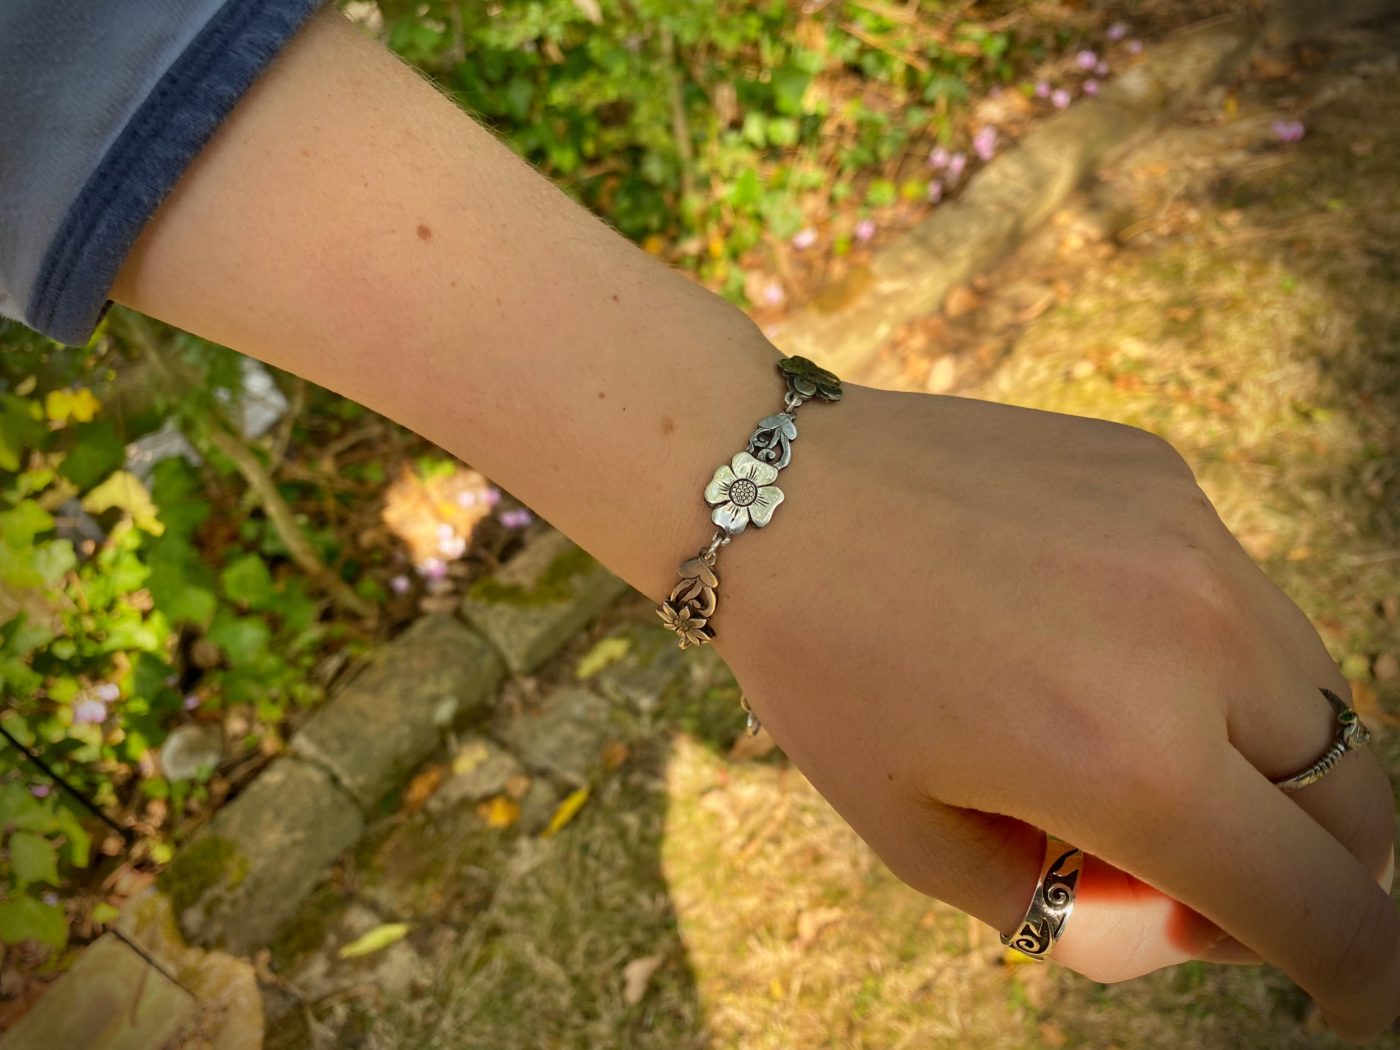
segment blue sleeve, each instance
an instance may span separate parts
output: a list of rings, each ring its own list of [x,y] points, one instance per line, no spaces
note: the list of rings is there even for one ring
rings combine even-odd
[[[20,321],[62,343],[85,344],[108,307],[107,293],[135,240],[162,200],[240,97],[323,0],[0,0],[0,315]]]

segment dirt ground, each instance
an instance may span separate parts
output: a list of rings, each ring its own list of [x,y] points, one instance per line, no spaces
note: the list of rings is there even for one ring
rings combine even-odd
[[[1000,269],[951,297],[946,312],[901,330],[881,358],[884,383],[1132,422],[1167,437],[1187,457],[1224,520],[1278,585],[1307,612],[1353,683],[1357,706],[1376,734],[1374,749],[1400,784],[1400,238],[1400,21],[1265,59],[1091,186]],[[432,873],[434,892],[459,911],[445,942],[422,949],[433,966],[393,996],[352,988],[301,1011],[296,1036],[269,1043],[406,1048],[1003,1048],[1290,1048],[1338,1046],[1291,983],[1274,969],[1184,965],[1125,985],[1103,986],[1061,969],[1012,961],[987,927],[900,884],[780,753],[737,758],[731,751],[743,727],[733,680],[703,649],[654,707],[632,715],[620,731],[628,753],[559,836],[517,838],[490,859],[462,855],[476,840],[443,846],[453,874]],[[655,628],[648,602],[629,599],[553,665],[561,682],[600,636]],[[1281,142],[1274,121],[1302,121],[1302,141]]]

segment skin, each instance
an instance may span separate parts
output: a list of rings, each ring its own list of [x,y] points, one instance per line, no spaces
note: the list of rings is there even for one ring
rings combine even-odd
[[[1030,901],[1048,828],[1088,853],[1072,918],[1053,959],[1100,981],[1124,980],[1191,957],[1274,963],[1316,999],[1335,1030],[1350,1041],[1374,1037],[1400,1013],[1400,921],[1389,899],[1394,828],[1389,780],[1369,752],[1350,754],[1320,783],[1288,796],[1267,782],[1309,765],[1332,739],[1332,713],[1317,687],[1349,690],[1307,617],[1259,571],[1222,524],[1178,453],[1152,434],[1119,424],[964,399],[889,392],[850,384],[840,405],[807,404],[774,520],[722,548],[715,644],[775,741],[900,879],[1006,932],[1015,928]],[[700,490],[779,401],[778,352],[739,310],[647,255],[572,202],[416,75],[332,11],[315,17],[238,106],[150,222],[112,293],[120,302],[312,380],[382,412],[485,471],[644,594],[659,602],[712,533]]]

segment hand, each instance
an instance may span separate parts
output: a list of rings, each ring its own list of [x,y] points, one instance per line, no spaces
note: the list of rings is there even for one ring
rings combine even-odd
[[[1268,782],[1310,765],[1332,740],[1334,715],[1319,686],[1349,697],[1348,686],[1305,615],[1265,577],[1224,527],[1181,456],[1154,434],[1114,423],[957,398],[849,387],[842,403],[802,408],[792,462],[778,482],[787,497],[761,535],[743,535],[720,554],[716,644],[765,727],[816,787],[903,881],[1008,933],[1020,923],[1039,873],[1044,828],[1086,851],[1076,907],[1052,958],[1098,981],[1118,981],[1190,958],[1270,961],[1313,996],[1339,1035],[1374,1037],[1400,1013],[1400,922],[1387,894],[1393,867],[1393,795],[1386,775],[1370,751],[1349,754],[1320,782],[1289,795]],[[1226,933],[1246,947],[1210,949]]]

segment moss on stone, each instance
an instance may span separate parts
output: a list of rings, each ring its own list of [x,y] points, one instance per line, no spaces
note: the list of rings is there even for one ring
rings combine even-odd
[[[159,880],[160,888],[167,893],[178,914],[198,903],[208,891],[221,883],[232,889],[240,885],[246,877],[248,869],[247,861],[231,841],[214,835],[208,835],[196,839],[178,855]]]
[[[540,575],[536,583],[528,588],[512,583],[505,583],[494,577],[486,577],[475,582],[468,590],[468,598],[478,601],[526,606],[542,606],[566,600],[570,597],[572,581],[592,569],[597,563],[587,552],[577,547],[571,547],[555,557]]]

